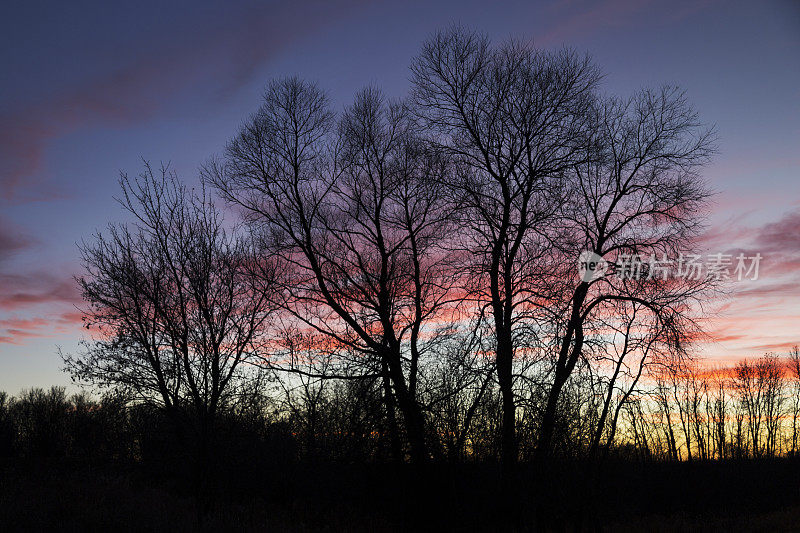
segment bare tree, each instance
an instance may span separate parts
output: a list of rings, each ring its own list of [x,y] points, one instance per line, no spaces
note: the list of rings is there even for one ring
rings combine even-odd
[[[798,452],[798,439],[800,435],[798,432],[798,420],[800,417],[800,347],[794,346],[789,355],[789,375],[791,382],[791,402],[790,406],[792,421],[791,446],[791,454],[794,455]]]
[[[728,455],[728,443],[727,418],[729,415],[729,400],[728,396],[729,384],[728,374],[718,368],[714,373],[712,379],[713,401],[712,415],[714,426],[712,434],[714,443],[716,457],[719,459],[725,459]]]
[[[336,124],[324,94],[314,85],[292,78],[272,83],[265,93],[263,105],[227,147],[224,160],[209,164],[205,174],[226,199],[244,208],[254,227],[259,228],[268,246],[281,258],[281,267],[291,272],[282,292],[282,307],[290,324],[322,334],[332,349],[340,351],[340,364],[360,366],[387,379],[387,401],[396,404],[403,418],[413,460],[420,463],[428,458],[424,413],[418,399],[420,363],[437,337],[425,331],[448,305],[452,276],[445,276],[448,257],[436,251],[440,239],[447,236],[447,212],[442,207],[438,186],[447,161],[426,149],[404,104],[387,102],[377,90],[368,89],[360,93]]]
[[[429,39],[412,65],[413,98],[422,123],[434,133],[435,146],[454,157],[460,169],[449,183],[458,206],[459,223],[465,229],[460,246],[470,260],[466,276],[469,298],[479,306],[488,306],[494,340],[495,364],[502,401],[502,463],[508,466],[518,461],[513,367],[521,330],[525,330],[526,316],[537,304],[538,295],[532,291],[529,282],[541,265],[537,234],[538,227],[553,216],[561,201],[564,172],[577,162],[580,135],[592,91],[599,77],[589,59],[567,51],[548,53],[514,42],[493,48],[486,37],[455,26]]]
[[[694,434],[697,455],[700,460],[707,460],[709,455],[710,436],[708,430],[709,413],[708,406],[709,383],[705,370],[695,362],[688,367],[685,379],[687,383],[687,396],[689,407],[689,416],[691,429]]]
[[[455,462],[467,457],[467,446],[470,440],[475,434],[474,424],[482,403],[494,384],[494,376],[491,359],[481,347],[480,327],[452,335],[442,346],[440,354],[429,379],[428,394],[425,402],[426,408],[432,415],[433,431],[441,441],[444,453],[448,460]]]
[[[776,355],[767,355],[759,360],[759,373],[765,389],[764,400],[765,404],[764,408],[765,426],[766,433],[764,449],[767,456],[773,457],[780,452],[781,423],[783,419],[785,398],[784,383],[784,368],[781,360]]]
[[[763,391],[754,365],[749,360],[742,360],[736,366],[734,372],[734,381],[739,397],[740,409],[747,423],[747,431],[752,457],[760,457],[760,451],[759,445],[761,432],[762,414],[762,397]]]
[[[549,455],[557,405],[560,392],[579,360],[593,321],[613,310],[614,302],[637,302],[658,318],[661,328],[674,351],[681,352],[697,330],[691,320],[692,304],[709,286],[709,279],[694,279],[650,267],[653,259],[662,261],[692,250],[692,238],[697,234],[707,193],[697,173],[712,152],[712,133],[701,128],[695,113],[677,89],[667,87],[657,91],[644,90],[627,100],[613,98],[597,100],[593,131],[589,139],[585,161],[573,166],[571,193],[551,239],[555,253],[550,262],[561,267],[553,269],[553,276],[539,278],[544,287],[556,287],[551,293],[561,295],[551,306],[563,314],[553,320],[561,326],[554,337],[555,369],[539,436],[540,456]],[[617,266],[616,275],[576,277],[569,270],[583,251]],[[649,265],[639,270],[638,258]]]
[[[602,380],[604,387],[604,395],[601,412],[590,445],[590,455],[597,453],[604,431],[608,433],[605,446],[606,453],[614,441],[620,415],[626,403],[637,390],[639,382],[651,360],[652,353],[659,350],[659,342],[667,339],[661,339],[658,321],[648,323],[636,314],[649,314],[647,309],[637,303],[620,302],[616,312],[603,320],[609,333],[605,336],[609,341],[600,344],[601,350],[596,357],[602,364],[610,366],[610,374]],[[611,411],[616,396],[616,401]]]
[[[742,412],[746,423],[752,457],[772,456],[776,453],[784,400],[782,388],[783,376],[783,368],[775,355],[767,355],[754,362],[746,360],[740,361],[734,369],[734,382],[739,398]]]
[[[673,395],[670,388],[669,378],[671,371],[671,366],[665,365],[661,365],[660,370],[655,373],[655,385],[652,395],[656,404],[657,421],[656,426],[661,429],[663,436],[663,442],[667,451],[667,457],[674,461],[680,460],[680,454],[673,422]]]
[[[226,229],[221,216],[204,194],[191,192],[165,167],[157,174],[148,166],[138,178],[121,177],[123,196],[119,203],[133,216],[133,224],[110,224],[107,234],[100,234],[81,247],[86,273],[77,279],[87,304],[84,323],[98,333],[82,354],[64,356],[66,367],[75,380],[105,387],[123,388],[135,399],[155,403],[164,408],[183,432],[185,420],[191,422],[204,455],[213,435],[217,413],[230,398],[237,379],[259,353],[259,340],[270,316],[269,296],[274,282],[274,270],[266,259],[255,256],[255,247],[235,230]],[[253,268],[257,268],[262,276],[251,276]]]

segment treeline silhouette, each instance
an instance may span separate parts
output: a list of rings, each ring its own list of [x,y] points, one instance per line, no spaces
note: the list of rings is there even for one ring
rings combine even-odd
[[[496,499],[506,485],[500,470],[501,436],[496,423],[500,400],[499,390],[487,386],[466,430],[455,406],[469,403],[469,391],[456,393],[431,421],[429,441],[437,443],[432,460],[423,471],[397,460],[379,379],[370,384],[362,380],[315,379],[296,383],[271,381],[239,391],[220,409],[211,453],[198,465],[198,451],[162,409],[115,393],[96,398],[85,392],[69,396],[63,387],[24,390],[17,398],[0,392],[0,461],[4,466],[3,491],[19,490],[31,478],[37,495],[46,494],[48,484],[75,489],[84,483],[101,492],[110,478],[127,501],[129,526],[174,527],[180,530],[243,527],[393,529],[519,528],[598,527],[604,524],[642,528],[660,520],[669,527],[698,527],[712,523],[722,527],[747,527],[749,519],[796,504],[800,463],[796,459],[799,379],[785,363],[798,363],[796,350],[788,359],[769,357],[712,372],[700,368],[663,375],[624,406],[617,437],[598,453],[591,446],[603,408],[603,397],[559,411],[557,441],[560,454],[544,465],[527,462],[518,465],[510,500],[519,508],[510,510]],[[1,515],[7,524],[55,526],[60,523],[38,507],[33,519],[4,504]],[[73,512],[87,516],[85,523],[71,514],[69,523],[88,525],[99,514],[114,524],[115,505],[102,511],[81,508],[96,503],[79,501]],[[165,487],[166,509],[148,514],[141,499],[153,485]],[[519,418],[521,433],[535,432],[535,418]],[[586,397],[582,383],[569,384],[567,397]],[[778,515],[775,528],[792,524],[796,517]],[[523,443],[521,457],[532,457],[536,450]],[[641,498],[642,487],[647,487],[648,498]],[[239,518],[226,517],[233,509]],[[16,501],[6,493],[4,502]]]
[[[575,399],[559,410],[556,434],[560,459],[591,459],[599,456],[647,461],[677,461],[739,459],[798,455],[800,444],[800,353],[796,347],[786,358],[769,355],[721,369],[695,363],[653,370],[654,375],[623,403],[607,405],[606,384],[589,379],[572,381],[568,386],[566,397]],[[384,463],[404,460],[398,451],[380,379],[307,378],[276,372],[270,378],[241,387],[221,407],[215,430],[215,445],[231,457],[268,456],[278,462]],[[16,397],[0,391],[0,454],[4,457],[100,458],[150,462],[174,452],[183,434],[159,406],[132,401],[118,391],[96,398],[86,391],[68,396],[64,387],[28,389]],[[453,376],[441,373],[432,389],[446,392],[432,400],[428,416],[433,458],[444,463],[496,462],[501,456],[501,436],[497,421],[501,400],[497,386],[486,386],[477,391],[451,386]],[[516,421],[521,434],[531,436],[521,440],[521,457],[532,459],[537,428],[536,406],[528,406]],[[614,411],[614,416],[603,421],[603,411]],[[601,449],[595,445],[599,433]]]

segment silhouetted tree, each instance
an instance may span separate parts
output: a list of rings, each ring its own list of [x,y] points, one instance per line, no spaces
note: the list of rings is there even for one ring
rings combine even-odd
[[[136,180],[123,175],[121,205],[135,218],[131,224],[111,224],[106,235],[100,234],[81,248],[86,275],[78,278],[86,304],[84,323],[98,333],[81,354],[63,356],[67,369],[76,381],[125,390],[135,401],[152,402],[162,407],[181,431],[192,430],[202,458],[208,457],[218,412],[230,398],[234,383],[242,374],[246,364],[260,354],[261,333],[267,325],[275,270],[268,260],[255,253],[254,245],[235,230],[226,229],[221,216],[205,194],[190,191],[165,169],[156,175],[149,166]]]
[[[70,408],[65,387],[52,387],[46,391],[41,388],[33,388],[22,392],[20,396],[14,403],[14,412],[15,424],[20,442],[20,448],[25,455],[32,457],[64,457],[69,449],[69,437],[67,419],[67,413]]]
[[[5,392],[0,391],[0,457],[8,457],[12,456],[15,450],[15,440],[16,428],[15,419],[13,415],[13,411],[14,399]]]
[[[456,26],[429,39],[412,65],[413,97],[421,122],[434,133],[433,144],[456,160],[459,170],[448,183],[458,207],[456,212],[462,231],[459,243],[469,260],[463,275],[469,299],[490,309],[489,318],[493,334],[496,372],[502,399],[502,461],[508,467],[518,460],[513,366],[530,310],[539,304],[539,296],[531,283],[543,266],[538,242],[542,224],[556,214],[563,200],[564,173],[583,158],[580,143],[593,90],[599,75],[589,60],[567,51],[547,53],[513,41],[494,48],[486,37]]]
[[[364,377],[383,376],[390,418],[395,404],[403,419],[413,461],[422,463],[429,456],[424,413],[418,399],[420,363],[428,350],[425,330],[446,306],[452,277],[445,275],[448,256],[437,252],[439,240],[447,236],[447,210],[442,208],[438,184],[447,168],[445,159],[426,149],[404,104],[388,102],[377,90],[365,89],[336,123],[325,94],[314,85],[292,78],[271,83],[264,96],[264,103],[226,148],[224,161],[208,164],[205,175],[226,199],[244,208],[254,228],[259,228],[266,246],[281,258],[281,266],[289,272],[280,300],[290,326],[322,335],[314,350],[339,354],[339,365],[358,365],[364,369]]]
[[[593,127],[587,141],[585,161],[570,167],[570,193],[552,230],[551,275],[539,276],[540,283],[556,296],[551,306],[562,314],[551,319],[558,327],[553,337],[556,363],[540,430],[538,446],[540,455],[545,458],[550,452],[556,409],[561,390],[581,357],[583,346],[591,332],[591,324],[619,302],[636,302],[656,318],[673,351],[681,352],[697,330],[691,319],[692,302],[708,288],[711,280],[702,276],[697,279],[658,269],[636,271],[638,257],[645,263],[679,257],[693,249],[692,240],[699,230],[707,193],[697,172],[713,151],[711,132],[702,129],[695,114],[678,89],[666,87],[658,91],[644,90],[628,99],[600,98],[594,103]],[[584,251],[618,266],[616,275],[574,276],[574,264]]]
[[[798,431],[798,420],[800,417],[800,347],[794,346],[789,355],[789,376],[791,384],[790,397],[791,398],[790,405],[792,421],[791,446],[791,452],[794,456],[798,451],[798,439],[800,435]]]
[[[753,457],[772,456],[776,453],[779,426],[782,415],[783,401],[783,394],[782,390],[783,370],[780,363],[774,355],[767,355],[755,361],[744,360],[739,362],[734,369],[734,382],[747,426],[751,453]]]
[[[626,403],[637,390],[637,386],[653,356],[661,348],[659,344],[669,340],[661,337],[658,321],[649,324],[637,316],[637,312],[642,313],[641,304],[622,302],[616,308],[612,315],[602,320],[609,333],[605,336],[608,342],[600,343],[600,352],[596,357],[603,363],[611,367],[611,373],[600,382],[605,386],[601,410],[590,446],[590,454],[597,454],[604,431],[608,433],[605,446],[606,454],[614,441],[621,413]]]

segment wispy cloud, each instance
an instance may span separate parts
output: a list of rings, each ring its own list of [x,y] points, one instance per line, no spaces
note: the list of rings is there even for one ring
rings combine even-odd
[[[239,6],[226,8],[215,16],[206,16],[181,29],[183,33],[175,36],[170,28],[163,28],[163,35],[152,35],[144,42],[131,42],[130,47],[140,52],[66,92],[54,94],[40,102],[16,105],[6,101],[5,111],[0,113],[0,199],[11,201],[46,199],[65,194],[53,186],[41,187],[45,166],[45,153],[49,142],[83,127],[107,124],[130,124],[144,120],[165,109],[167,104],[180,96],[216,98],[229,94],[248,82],[257,70],[283,48],[348,12],[357,3],[352,0],[326,3]]]
[[[27,235],[22,230],[0,216],[0,263],[14,255],[34,245],[35,240]]]
[[[26,318],[13,317],[0,320],[0,344],[23,345],[28,339],[49,337],[69,331],[82,322],[82,314],[76,311],[66,311],[54,316]]]
[[[81,301],[77,285],[71,277],[59,277],[43,272],[24,274],[0,272],[0,311],[18,310],[41,304],[66,304],[73,305]]]
[[[758,253],[762,255],[758,280],[746,282],[732,282],[730,299],[721,308],[713,329],[709,332],[714,345],[707,347],[714,352],[718,350],[744,357],[758,356],[766,352],[785,352],[800,341],[800,311],[796,306],[800,299],[800,208],[783,214],[773,221],[758,225],[746,224],[746,217],[734,217],[708,231],[701,240],[701,245],[714,253],[719,252],[735,255],[741,252],[751,257]]]
[[[583,0],[562,0],[551,4],[549,11],[556,21],[550,30],[535,40],[539,46],[548,46],[573,41],[577,38],[596,35],[608,31],[641,26],[641,19],[650,18],[672,23],[680,22],[695,13],[715,4],[718,0],[679,0],[665,4],[648,0],[603,0],[599,1]]]
[[[573,13],[565,17],[536,42],[540,45],[546,45],[557,44],[572,39],[579,35],[585,35],[590,32],[595,33],[610,27],[616,27],[624,25],[651,3],[649,0],[605,0],[600,2],[558,2],[553,9],[557,11],[568,10]]]

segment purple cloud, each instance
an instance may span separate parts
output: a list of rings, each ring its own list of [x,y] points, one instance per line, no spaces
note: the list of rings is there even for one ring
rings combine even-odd
[[[39,200],[60,196],[62,192],[50,187],[42,187],[42,174],[45,170],[44,156],[49,142],[81,127],[102,124],[127,124],[144,120],[165,109],[165,104],[190,91],[193,96],[201,93],[207,98],[218,98],[228,95],[250,80],[257,69],[283,48],[336,19],[358,3],[346,0],[308,5],[297,4],[242,6],[196,20],[179,35],[173,35],[168,27],[163,30],[164,36],[156,42],[131,43],[139,53],[125,59],[66,92],[53,95],[43,101],[29,104],[10,102],[0,114],[0,199],[7,201]]]
[[[81,302],[81,298],[77,285],[71,277],[58,277],[42,272],[27,274],[0,273],[0,311],[19,310],[41,304],[66,304],[73,306]]]
[[[4,219],[0,218],[0,262],[10,257],[15,254],[32,246],[35,241],[26,235],[20,230]]]

